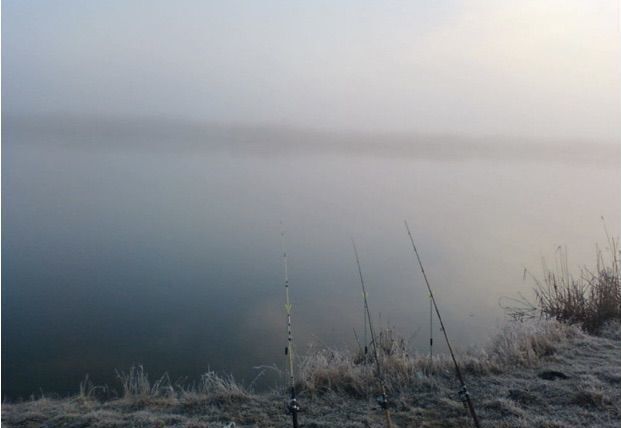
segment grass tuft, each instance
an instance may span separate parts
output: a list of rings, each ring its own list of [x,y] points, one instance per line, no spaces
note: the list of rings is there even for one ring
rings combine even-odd
[[[366,396],[366,379],[363,366],[354,362],[356,358],[351,356],[348,352],[344,352],[326,349],[323,349],[303,358],[299,370],[299,379],[297,387],[301,390],[308,391],[310,395],[321,395],[328,392],[338,392],[347,394],[349,396],[360,398]]]
[[[535,291],[538,309],[543,317],[555,319],[564,323],[580,325],[587,332],[597,334],[608,321],[621,321],[621,265],[619,255],[619,238],[609,238],[606,250],[597,249],[596,265],[594,269],[582,268],[579,277],[575,278],[568,272],[566,252],[560,251],[560,262],[555,272],[545,268],[543,281],[534,278],[536,283]]]
[[[221,376],[213,371],[208,371],[201,376],[198,384],[187,387],[180,387],[180,396],[183,401],[189,402],[207,400],[212,404],[225,405],[244,401],[250,398],[250,394],[248,390],[234,380],[233,375]]]
[[[156,382],[151,382],[148,375],[142,365],[132,366],[127,373],[117,371],[117,376],[121,383],[122,389],[122,396],[125,398],[144,398],[167,397],[175,394],[175,392],[167,373],[163,374]]]
[[[501,332],[492,339],[486,348],[488,366],[500,370],[512,367],[533,367],[539,364],[541,358],[554,353],[558,344],[564,342],[564,340],[581,334],[580,330],[559,322],[535,322],[531,321],[508,324],[504,326]]]

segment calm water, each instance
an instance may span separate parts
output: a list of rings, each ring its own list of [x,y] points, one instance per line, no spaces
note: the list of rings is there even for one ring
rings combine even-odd
[[[604,242],[601,215],[615,234],[620,230],[621,172],[617,158],[594,161],[591,155],[573,160],[530,152],[524,156],[490,156],[466,149],[450,156],[430,151],[383,156],[382,150],[280,150],[278,144],[259,151],[249,134],[247,151],[240,143],[235,150],[189,145],[178,151],[173,138],[164,149],[121,135],[102,135],[65,145],[64,137],[33,133],[14,134],[5,128],[3,138],[2,209],[2,394],[12,398],[43,392],[65,394],[75,391],[87,372],[95,383],[115,385],[114,371],[141,362],[151,374],[193,378],[209,368],[231,373],[247,383],[257,375],[256,365],[283,365],[283,349],[286,344],[279,225],[281,219],[287,229],[290,275],[296,342],[301,353],[310,346],[355,347],[353,329],[362,329],[362,306],[350,239],[356,237],[369,290],[371,309],[381,325],[389,325],[409,339],[413,349],[426,352],[428,300],[402,224],[407,217],[416,237],[450,334],[461,347],[480,345],[504,320],[497,299],[531,288],[521,277],[525,266],[538,273],[543,256],[552,262],[557,245],[567,245],[570,264],[592,263],[596,241]]]

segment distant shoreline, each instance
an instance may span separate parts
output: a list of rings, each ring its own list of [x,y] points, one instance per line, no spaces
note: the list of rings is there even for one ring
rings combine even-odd
[[[99,151],[119,150],[176,153],[210,151],[263,156],[336,154],[373,156],[400,159],[416,158],[434,160],[472,160],[535,161],[594,164],[604,167],[617,167],[621,159],[621,145],[611,142],[593,142],[578,140],[558,140],[496,135],[476,136],[418,132],[406,133],[341,131],[318,130],[270,125],[219,123],[203,123],[196,121],[150,118],[123,119],[108,117],[46,116],[34,117],[3,115],[3,138],[9,146],[16,140],[21,144],[39,144],[48,147],[60,147]],[[102,140],[106,141],[106,145],[99,144]]]

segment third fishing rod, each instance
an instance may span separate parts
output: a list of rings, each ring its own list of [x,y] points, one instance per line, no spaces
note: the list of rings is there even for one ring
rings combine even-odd
[[[368,321],[369,331],[371,335],[371,340],[376,366],[378,382],[379,382],[381,394],[377,401],[380,406],[384,411],[387,427],[392,428],[393,427],[388,407],[388,403],[385,384],[382,372],[378,353],[376,340],[371,318],[367,297],[366,289],[360,263],[358,252],[355,243],[352,238],[352,244],[354,252],[363,293],[364,304],[366,315]]]
[[[468,410],[476,428],[480,428],[480,424],[473,405],[466,387],[466,385],[453,351],[435,299],[427,277],[420,257],[407,221],[404,221],[405,226],[408,234],[415,254],[429,293],[430,298],[432,302],[442,331],[448,348],[455,368],[456,375],[460,383],[459,395],[464,402]]]

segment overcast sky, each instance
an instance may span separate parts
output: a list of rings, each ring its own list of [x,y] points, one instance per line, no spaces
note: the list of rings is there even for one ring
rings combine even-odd
[[[2,112],[23,115],[47,113],[134,116],[161,116],[196,120],[366,131],[415,131],[581,139],[604,142],[621,140],[621,45],[619,5],[617,0],[423,1],[174,1],[28,1],[6,0],[2,2]]]

